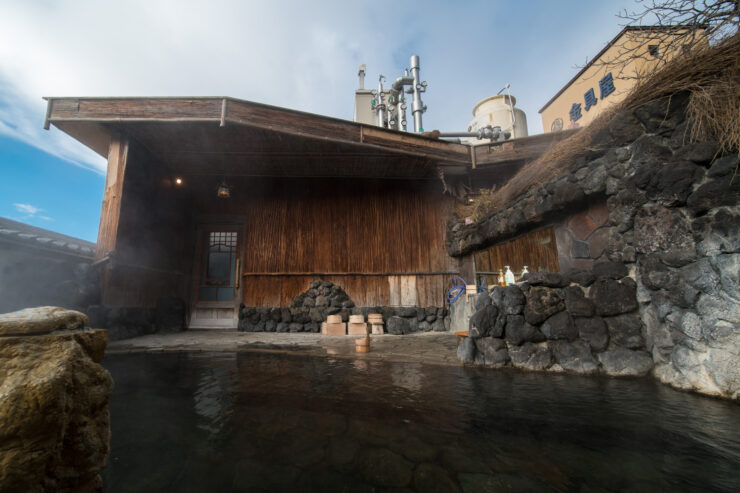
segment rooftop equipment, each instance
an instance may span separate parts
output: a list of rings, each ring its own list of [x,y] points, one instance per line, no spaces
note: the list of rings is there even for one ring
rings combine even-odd
[[[376,90],[364,89],[364,81],[366,73],[366,64],[359,65],[359,87],[355,93],[355,108],[354,121],[361,123],[407,132],[406,112],[407,108],[405,94],[413,96],[411,106],[414,123],[414,132],[420,133],[424,132],[422,116],[427,109],[421,98],[421,94],[426,92],[427,82],[420,80],[420,57],[414,54],[410,58],[410,68],[404,69],[404,74],[396,78],[389,89],[384,88],[385,76],[380,73]],[[522,110],[514,107],[516,99],[509,93],[510,85],[506,84],[497,95],[485,99],[477,104],[473,110],[474,118],[468,127],[468,132],[426,132],[425,135],[436,138],[474,137],[467,143],[474,144],[486,141],[492,142],[528,136],[526,116]],[[506,90],[508,94],[500,94]]]
[[[428,109],[421,99],[421,93],[426,92],[427,82],[420,80],[420,59],[417,54],[410,57],[410,68],[404,69],[404,75],[396,78],[389,89],[384,89],[383,83],[386,79],[384,75],[379,75],[377,90],[371,91],[364,89],[364,79],[366,72],[366,65],[361,65],[358,73],[360,88],[356,90],[355,105],[355,121],[391,129],[407,131],[406,111],[407,107],[405,94],[412,95],[412,113],[414,121],[414,132],[423,132],[422,114]]]
[[[487,126],[496,126],[501,128],[504,132],[508,132],[513,138],[519,138],[528,136],[527,122],[525,113],[520,109],[515,107],[516,99],[510,94],[510,84],[506,84],[495,96],[489,97],[481,101],[474,107],[473,112],[474,118],[470,123],[468,129],[471,132],[478,132]],[[471,143],[479,143],[475,139]],[[483,140],[478,136],[478,141]],[[501,94],[505,91],[509,94]]]

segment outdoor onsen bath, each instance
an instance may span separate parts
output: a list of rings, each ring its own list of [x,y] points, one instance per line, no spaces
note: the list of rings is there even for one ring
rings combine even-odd
[[[563,87],[546,88],[554,74],[529,73],[521,63],[546,66],[536,50],[562,51],[568,32],[545,44],[547,27],[532,17],[512,42],[476,47],[476,63],[465,63],[465,74],[494,67],[518,73],[489,75],[484,86],[459,72],[468,45],[442,57],[442,47],[395,56],[391,73],[359,46],[318,29],[291,42],[291,57],[269,55],[299,7],[282,10],[272,38],[240,43],[239,55],[226,57],[230,42],[193,68],[227,85],[232,75],[220,69],[222,57],[251,68],[258,52],[290,68],[279,75],[255,70],[258,89],[292,87],[276,100],[327,105],[326,93],[343,87],[348,111],[319,114],[228,96],[45,97],[44,134],[101,162],[98,233],[78,236],[53,222],[63,211],[13,198],[20,216],[0,217],[0,493],[177,492],[534,492],[740,491],[740,97],[740,38],[737,32],[737,3],[712,0],[729,24],[710,19],[625,25]],[[317,41],[353,52],[310,64],[298,55]],[[45,184],[43,172],[31,180],[49,195],[63,187],[66,214],[76,214],[77,185]],[[305,17],[316,22],[315,11],[361,31],[362,23],[318,2]],[[392,11],[406,20],[443,7],[432,3],[407,16],[409,6],[398,4]],[[0,134],[26,127],[8,121],[0,90]],[[0,204],[19,185],[2,169]],[[188,37],[144,49],[154,60]],[[537,33],[538,46],[520,50],[527,28]],[[539,4],[551,17],[573,6]],[[337,60],[350,64],[347,78],[330,69]],[[252,32],[241,28],[222,31],[224,39]],[[128,72],[128,57],[120,58],[118,78]],[[424,47],[416,42],[398,44],[408,51]],[[195,15],[204,36],[210,23]],[[191,70],[182,80],[200,81]],[[321,72],[321,92],[312,86]]]

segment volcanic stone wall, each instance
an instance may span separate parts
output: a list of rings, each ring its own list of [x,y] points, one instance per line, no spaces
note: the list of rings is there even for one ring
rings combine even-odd
[[[628,374],[642,373],[645,353],[652,357],[652,374],[663,382],[684,389],[736,399],[740,398],[740,205],[740,177],[734,177],[740,163],[737,150],[723,155],[714,142],[687,143],[686,95],[679,94],[618,115],[596,136],[586,152],[553,180],[518,197],[506,207],[493,212],[475,225],[465,225],[458,217],[448,223],[448,253],[462,255],[540,227],[570,228],[568,219],[579,213],[588,215],[591,206],[605,200],[608,218],[599,228],[599,257],[584,253],[594,270],[567,272],[567,261],[560,267],[567,273],[554,281],[528,281],[519,288],[525,300],[521,315],[495,301],[487,308],[489,318],[497,311],[492,333],[477,332],[478,312],[471,321],[471,338],[460,349],[463,360],[495,365],[508,359],[513,366]],[[507,332],[521,323],[522,316],[525,328],[543,341],[528,340],[517,346]],[[604,322],[609,343],[595,345],[585,329],[586,320],[595,327]],[[582,308],[593,305],[594,317],[584,317],[572,309],[579,288],[587,301]],[[503,324],[500,314],[502,306],[507,317],[499,335],[496,324]],[[594,277],[591,286],[577,280],[579,276]],[[578,265],[578,257],[571,254],[570,265]],[[606,308],[618,299],[620,307]],[[592,329],[603,336],[604,328]]]
[[[463,362],[498,367],[510,365],[518,368],[534,370],[567,371],[577,373],[593,373],[602,372],[615,376],[647,374],[653,367],[652,357],[647,351],[636,298],[636,285],[622,263],[604,262],[596,265],[593,272],[572,269],[568,275],[540,272],[525,275],[521,283],[504,287],[496,286],[489,295],[485,293],[477,295],[475,302],[476,311],[470,320],[469,337],[462,341],[458,349],[458,356]]]
[[[326,321],[328,315],[341,315],[344,322],[349,321],[349,315],[367,315],[371,313],[382,313],[387,332],[398,335],[417,332],[436,331],[445,331],[449,329],[448,309],[436,307],[357,307],[354,302],[341,287],[329,281],[314,280],[307,291],[295,297],[288,308],[252,307],[240,306],[238,330],[253,332],[320,332],[321,322]]]
[[[186,327],[186,312],[187,308],[184,300],[176,297],[162,297],[157,300],[155,308],[133,307],[108,307],[100,305],[92,305],[87,308],[86,312],[90,319],[91,326],[106,329],[110,341],[125,339],[156,333],[171,333],[183,331]]]

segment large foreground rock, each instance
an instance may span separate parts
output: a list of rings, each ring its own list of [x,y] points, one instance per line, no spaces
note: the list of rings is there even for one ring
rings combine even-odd
[[[109,451],[109,412],[108,403],[113,385],[111,375],[98,363],[102,360],[107,342],[106,331],[83,329],[79,323],[64,326],[67,331],[44,335],[0,337],[0,493],[21,492],[37,492],[91,491],[100,486],[99,472],[104,465]],[[59,323],[60,310],[46,310],[50,315],[48,321],[40,321],[32,330],[54,327]]]

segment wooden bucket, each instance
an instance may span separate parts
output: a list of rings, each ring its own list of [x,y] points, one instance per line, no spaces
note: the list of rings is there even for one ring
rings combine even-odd
[[[356,345],[355,348],[356,352],[361,353],[365,353],[369,352],[370,338],[366,336],[366,337],[359,338],[355,340]]]
[[[342,319],[341,315],[329,315],[327,318],[327,323],[330,324],[342,323]]]
[[[355,323],[349,322],[347,329],[349,335],[366,335],[368,332],[368,325],[365,323]]]
[[[349,323],[364,323],[365,321],[364,316],[362,315],[350,315],[349,318]]]

